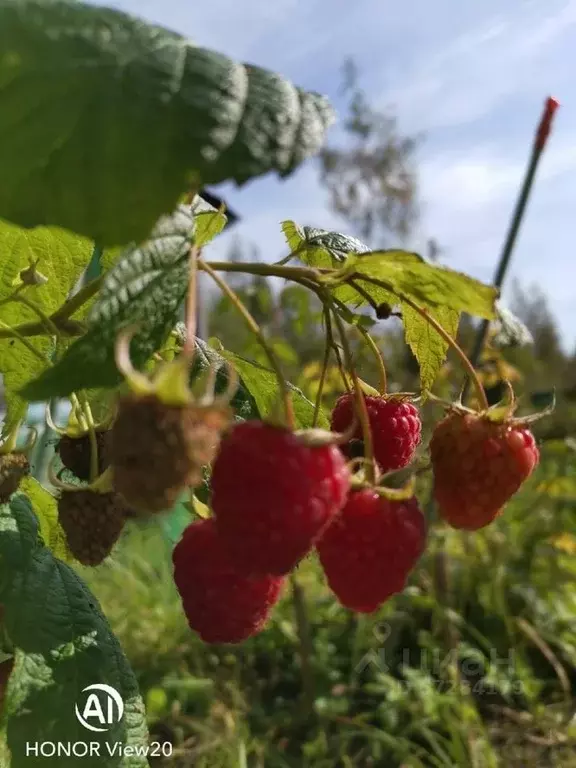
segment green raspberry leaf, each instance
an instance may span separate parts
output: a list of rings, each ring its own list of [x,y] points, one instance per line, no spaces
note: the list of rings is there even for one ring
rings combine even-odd
[[[194,219],[195,231],[195,243],[200,247],[204,246],[222,232],[227,222],[227,217],[201,197],[196,195],[191,207]]]
[[[276,376],[274,372],[255,362],[246,359],[230,351],[223,349],[220,343],[215,340],[218,345],[218,353],[233,365],[241,379],[242,383],[248,391],[254,400],[259,418],[265,418],[274,414],[281,400],[280,390]],[[289,383],[296,424],[298,429],[305,429],[312,426],[314,414],[314,404],[305,397],[301,390]],[[320,410],[317,424],[318,428],[329,429],[329,423],[325,414]]]
[[[220,394],[226,389],[228,382],[228,366],[224,357],[213,349],[203,340],[196,338],[196,345],[193,365],[191,372],[191,384],[198,380],[201,375],[207,373],[211,367],[219,369],[216,376],[215,390],[216,394]],[[230,404],[238,418],[246,420],[259,418],[259,412],[254,398],[241,379],[238,388]]]
[[[427,321],[408,304],[402,303],[402,314],[406,340],[418,362],[420,370],[420,382],[422,390],[430,390],[446,358],[448,347],[447,343]],[[458,328],[461,313],[449,307],[436,306],[428,309],[429,314],[455,339]]]
[[[23,226],[56,225],[81,233],[105,247],[143,241],[161,214],[172,210],[188,188],[231,180],[240,185],[271,170],[286,178],[306,159],[318,151],[334,113],[323,96],[302,91],[275,74],[253,66],[237,63],[222,55],[196,46],[181,35],[114,10],[66,0],[0,0],[0,166],[2,170],[0,216]]]
[[[8,685],[5,707],[8,715],[7,736],[12,768],[26,768],[44,765],[47,758],[25,752],[28,742],[94,742],[98,751],[80,761],[88,768],[143,768],[149,764],[145,757],[125,757],[113,749],[117,742],[139,751],[144,750],[148,742],[144,705],[133,673],[95,598],[73,570],[55,558],[39,539],[37,523],[29,500],[20,493],[13,495],[10,504],[0,506],[0,598],[5,610],[5,624],[16,650],[16,663]],[[108,684],[119,693],[124,703],[124,717],[105,732],[88,732],[80,723],[75,712],[76,703],[83,710],[87,694],[82,691],[93,683]],[[79,764],[79,758],[62,756],[56,758],[59,766],[73,768]]]
[[[71,345],[57,364],[26,385],[20,393],[28,400],[44,400],[54,396],[65,396],[77,390],[114,387],[123,380],[115,364],[114,347],[118,331],[129,325],[136,324],[140,329],[131,342],[131,357],[136,368],[142,367],[155,351],[161,348],[175,324],[188,287],[189,253],[194,225],[189,208],[182,206],[171,216],[164,217],[159,221],[149,239],[143,245],[129,247],[106,276],[97,299],[88,317],[89,331]]]
[[[337,268],[342,266],[349,254],[365,253],[370,251],[369,247],[354,237],[307,226],[301,227],[291,220],[285,220],[281,225],[284,235],[292,253],[297,253],[299,260],[310,266],[320,268]]]
[[[63,561],[71,564],[75,562],[67,544],[65,534],[59,522],[58,516],[57,501],[39,481],[30,475],[22,479],[19,489],[31,501],[39,527],[39,533],[46,547],[58,558]]]
[[[482,318],[491,319],[495,318],[495,303],[498,297],[498,290],[462,273],[429,263],[418,254],[400,250],[388,250],[350,256],[346,261],[345,267],[357,276],[363,287],[370,293],[372,285],[363,278],[375,278],[387,284],[388,290],[400,297],[407,296],[422,306],[444,306]]]
[[[20,281],[19,275],[32,266],[48,280],[40,284],[29,285],[21,291],[24,298],[30,300],[46,315],[50,315],[61,306],[76,283],[82,271],[89,262],[93,247],[89,241],[61,229],[41,227],[33,230],[26,230],[0,220],[0,301],[13,294]],[[41,373],[47,364],[48,340],[30,336],[28,347],[18,339],[10,338],[6,326],[12,327],[27,323],[38,324],[38,315],[23,302],[11,302],[2,305],[2,325],[0,329],[0,373],[3,377],[7,407],[4,422],[4,431],[8,431],[25,415],[28,405],[17,392],[27,381]],[[37,356],[31,351],[30,346],[38,352]]]

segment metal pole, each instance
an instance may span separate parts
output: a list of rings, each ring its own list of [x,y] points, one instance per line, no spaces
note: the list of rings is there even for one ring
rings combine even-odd
[[[534,138],[531,154],[524,179],[514,211],[494,279],[493,284],[496,288],[501,289],[510,263],[512,253],[525,212],[526,207],[533,185],[537,168],[550,133],[552,121],[555,113],[559,106],[559,102],[552,97],[548,97]],[[470,360],[473,366],[477,367],[487,336],[490,323],[488,320],[483,320],[479,328],[474,347],[470,356]],[[470,379],[466,378],[462,394],[462,402],[464,402],[470,385]]]

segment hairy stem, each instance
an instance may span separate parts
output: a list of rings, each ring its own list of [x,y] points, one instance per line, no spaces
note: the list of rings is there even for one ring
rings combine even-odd
[[[203,262],[204,265],[208,267],[217,272],[237,272],[263,276],[278,277],[296,281],[300,278],[307,278],[317,282],[319,276],[324,270],[319,270],[307,267],[291,267],[273,264],[249,263],[217,262]],[[329,273],[334,270],[326,270]],[[204,266],[200,267],[204,270]]]
[[[33,311],[39,318],[48,333],[59,339],[61,333],[51,318],[44,313],[36,304],[23,295],[20,294],[13,299],[23,304]]]
[[[74,314],[96,294],[104,282],[105,274],[89,282],[63,304],[51,317],[55,324],[57,325],[59,321],[65,320],[69,318]]]
[[[360,326],[357,326],[358,331],[363,337],[373,354],[377,367],[379,378],[379,385],[380,394],[385,395],[387,392],[387,374],[383,356],[375,341],[369,332]]]
[[[233,305],[242,316],[247,325],[257,338],[269,360],[270,364],[276,375],[282,398],[287,426],[293,430],[295,422],[292,400],[289,389],[276,356],[266,339],[259,325],[233,289],[215,272],[209,264],[199,258],[198,267],[208,273],[221,290],[230,300]]]

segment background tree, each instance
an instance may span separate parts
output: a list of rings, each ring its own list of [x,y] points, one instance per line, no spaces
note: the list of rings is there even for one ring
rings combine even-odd
[[[418,141],[416,137],[403,135],[399,132],[396,118],[373,107],[358,82],[358,70],[353,60],[347,59],[343,69],[343,92],[348,98],[347,114],[343,123],[344,143],[328,145],[320,152],[321,180],[329,192],[331,208],[341,216],[357,235],[375,247],[385,247],[407,238],[412,232],[418,216],[417,187],[414,152]]]

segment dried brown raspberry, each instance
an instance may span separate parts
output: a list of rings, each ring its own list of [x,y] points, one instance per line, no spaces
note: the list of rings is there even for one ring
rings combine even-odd
[[[229,404],[237,387],[238,377],[231,368],[227,392],[214,396],[215,370],[211,372],[206,394],[197,402],[189,386],[190,368],[193,358],[193,349],[185,348],[177,358],[158,367],[151,379],[133,369],[129,354],[129,344],[135,330],[129,327],[119,334],[116,344],[116,363],[131,391],[119,400],[116,418],[112,427],[110,452],[114,489],[120,493],[130,508],[141,513],[155,513],[170,509],[186,489],[203,483],[203,468],[215,458],[221,434],[233,421],[233,412]]]
[[[59,455],[64,466],[74,474],[79,479],[88,482],[90,478],[91,461],[91,444],[89,434],[85,434],[77,436],[63,434],[58,443],[56,450]],[[110,464],[109,453],[110,431],[101,429],[95,431],[98,453],[98,473],[102,474]]]
[[[172,507],[186,488],[203,483],[202,467],[212,462],[219,444],[220,432],[227,422],[227,416],[218,411],[191,405],[169,405],[155,395],[130,395],[120,399],[117,417],[113,425],[110,452],[114,476],[114,487],[132,508],[151,513],[163,511]]]
[[[24,453],[20,452],[10,452],[0,456],[0,504],[6,503],[14,492],[16,492],[23,477],[29,473],[30,469],[29,461]]]
[[[128,511],[124,502],[115,492],[103,492],[88,488],[63,490],[58,501],[58,509],[59,521],[65,534],[70,552],[82,564],[88,566],[97,566],[110,554],[122,531],[128,515]]]

